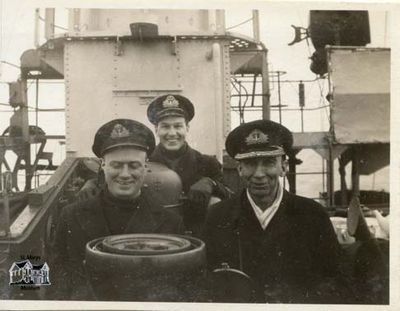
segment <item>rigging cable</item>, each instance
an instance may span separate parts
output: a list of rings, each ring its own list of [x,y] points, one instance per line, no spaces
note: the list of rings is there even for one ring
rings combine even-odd
[[[238,99],[239,100],[238,104],[239,110],[238,108],[239,116],[239,121],[241,125],[244,121],[243,119],[244,112],[242,108],[241,101],[241,96],[242,98],[240,91],[235,84],[236,83],[238,83],[233,79],[235,78],[231,78],[231,84],[236,91],[239,96]]]
[[[0,60],[0,63],[3,63],[19,69],[21,67],[19,66],[14,64],[6,61]]]
[[[224,30],[229,30],[240,26],[248,22],[253,20],[253,17],[250,18],[240,23],[230,27],[229,27]]]
[[[68,29],[64,27],[54,24],[51,25],[55,28],[57,28],[63,30],[68,31]],[[43,18],[43,17],[39,15],[38,17],[39,19],[40,20],[44,22],[46,22],[45,18]]]
[[[242,123],[244,123],[244,116],[245,108],[249,98],[248,92],[246,88],[244,87],[240,81],[233,77],[231,79],[231,83],[235,82],[238,86],[239,84],[239,88],[244,90],[245,95],[245,99],[241,110],[240,113],[241,124]],[[235,87],[236,91],[237,89],[238,94],[241,94],[240,90],[239,90]],[[240,96],[239,99],[240,102],[242,96]]]
[[[44,108],[38,108],[37,111],[42,112],[61,112],[65,111],[65,108],[48,108],[50,109]],[[36,110],[36,108],[31,106],[25,106],[30,109],[30,112],[35,112]],[[5,106],[9,108],[11,108],[9,104],[5,103],[0,103],[0,106]],[[10,110],[7,112],[12,112],[15,110]],[[0,111],[4,111],[2,110],[0,110]]]

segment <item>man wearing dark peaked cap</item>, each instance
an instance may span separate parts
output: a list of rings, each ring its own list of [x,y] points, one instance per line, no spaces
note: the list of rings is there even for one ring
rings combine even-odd
[[[227,136],[226,147],[228,154],[239,162],[238,172],[246,188],[242,192],[211,207],[206,221],[204,238],[207,246],[207,258],[210,270],[218,269],[222,266],[243,271],[252,279],[254,288],[253,302],[312,303],[335,303],[339,295],[336,289],[336,280],[340,248],[333,228],[327,214],[319,204],[310,199],[291,194],[283,188],[282,182],[286,169],[286,155],[290,150],[293,140],[291,132],[280,124],[265,120],[259,120],[240,125]],[[220,296],[218,299],[228,302],[230,298]]]
[[[183,233],[183,222],[178,215],[164,210],[157,205],[142,187],[146,171],[146,163],[148,155],[155,149],[155,139],[153,133],[144,125],[134,120],[122,119],[118,119],[108,122],[99,128],[95,136],[92,148],[95,155],[101,159],[101,167],[104,173],[105,185],[98,194],[86,200],[81,200],[63,208],[56,230],[54,257],[52,264],[52,285],[48,291],[50,298],[80,300],[93,299],[90,286],[87,282],[84,269],[85,247],[86,243],[97,238],[112,235],[134,233]]]
[[[189,146],[186,140],[189,130],[189,123],[193,118],[195,114],[194,106],[190,100],[184,96],[178,95],[167,94],[156,98],[151,102],[148,108],[147,113],[149,121],[155,125],[156,134],[159,139],[159,143],[150,157],[150,161],[162,163],[173,170],[180,176],[182,182],[184,194],[188,197],[183,209],[183,215],[185,227],[195,235],[199,235],[202,229],[206,212],[211,196],[218,197],[222,199],[229,196],[229,191],[222,183],[222,166],[214,156],[205,155],[194,149]]]

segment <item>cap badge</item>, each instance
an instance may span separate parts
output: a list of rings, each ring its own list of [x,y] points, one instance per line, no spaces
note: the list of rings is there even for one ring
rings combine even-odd
[[[112,139],[126,137],[130,136],[130,132],[122,125],[120,124],[116,124],[113,129],[110,136],[111,136]]]
[[[268,135],[257,129],[255,129],[247,136],[245,140],[247,145],[251,145],[258,144],[267,143],[269,140]]]
[[[179,107],[179,103],[175,98],[174,96],[170,95],[163,101],[163,108],[175,108]]]

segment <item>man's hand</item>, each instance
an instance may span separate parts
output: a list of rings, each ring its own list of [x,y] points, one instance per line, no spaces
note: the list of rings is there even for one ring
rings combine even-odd
[[[191,186],[189,191],[188,194],[188,198],[191,202],[199,205],[205,207],[207,206],[214,189],[215,183],[211,178],[207,177],[203,177],[198,181]]]
[[[186,217],[189,219],[199,221],[205,217],[206,210],[212,194],[214,189],[215,183],[210,177],[204,177],[191,186],[187,196],[189,202],[190,210],[185,211],[187,212]]]

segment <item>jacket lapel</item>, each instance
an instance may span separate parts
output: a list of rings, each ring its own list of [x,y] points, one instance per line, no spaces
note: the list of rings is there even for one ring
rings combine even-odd
[[[282,200],[278,209],[276,213],[267,227],[265,231],[270,233],[273,238],[282,238],[287,236],[287,232],[291,230],[290,225],[290,213],[291,209],[290,200],[290,196],[288,192],[284,189]]]

